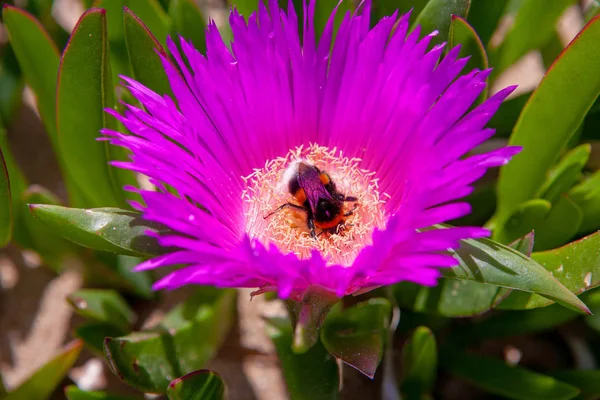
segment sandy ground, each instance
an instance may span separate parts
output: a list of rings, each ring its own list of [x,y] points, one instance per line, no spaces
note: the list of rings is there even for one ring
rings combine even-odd
[[[36,262],[36,257],[10,247],[0,252],[0,372],[8,389],[13,388],[55,355],[59,348],[71,339],[71,326],[79,321],[64,298],[82,285],[81,275],[74,271],[68,271],[58,276]],[[272,343],[265,334],[262,316],[282,312],[281,307],[257,297],[250,303],[248,291],[241,291],[238,302],[240,318],[237,325],[218,356],[208,367],[218,371],[228,383],[230,399],[286,399],[287,394]],[[9,130],[9,136],[15,155],[32,182],[41,184],[60,194],[64,194],[58,171],[30,97],[20,111],[17,121]],[[69,377],[82,387],[93,389],[109,388],[125,394],[129,390],[113,376],[103,363],[86,352]],[[530,53],[498,80],[494,90],[515,83],[520,85],[519,92],[527,92],[537,85],[543,74],[539,53]],[[346,368],[347,377],[343,398],[370,398],[376,390],[376,384]],[[56,16],[63,26],[72,27],[83,9],[75,0],[58,0]],[[560,26],[563,42],[567,43],[578,31],[582,23],[576,12],[570,9],[561,20]],[[202,5],[215,18],[223,17],[225,11],[217,0]],[[168,304],[174,304],[175,295],[166,297],[160,308],[168,309]]]

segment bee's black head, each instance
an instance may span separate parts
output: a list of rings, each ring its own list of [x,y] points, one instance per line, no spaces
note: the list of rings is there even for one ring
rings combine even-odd
[[[331,199],[320,199],[318,203],[316,208],[314,217],[316,221],[322,221],[322,222],[334,220],[342,211],[341,204]]]

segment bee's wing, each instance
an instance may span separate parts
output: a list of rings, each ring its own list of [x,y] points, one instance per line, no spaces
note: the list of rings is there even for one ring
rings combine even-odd
[[[310,206],[312,212],[315,213],[317,205],[320,199],[332,199],[332,196],[323,184],[320,179],[318,173],[314,174],[309,173],[307,174],[299,175],[298,178],[299,185],[303,188]]]

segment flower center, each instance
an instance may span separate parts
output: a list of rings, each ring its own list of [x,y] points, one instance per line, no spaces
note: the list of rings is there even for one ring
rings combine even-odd
[[[387,218],[384,206],[386,194],[378,192],[378,182],[373,173],[360,168],[360,159],[344,157],[341,151],[312,144],[307,148],[299,147],[289,152],[286,156],[268,161],[263,168],[244,178],[247,186],[242,195],[245,202],[246,232],[263,243],[276,245],[284,254],[293,253],[302,258],[308,258],[317,249],[330,264],[351,265],[361,249],[372,243],[372,233],[375,228],[384,229]]]

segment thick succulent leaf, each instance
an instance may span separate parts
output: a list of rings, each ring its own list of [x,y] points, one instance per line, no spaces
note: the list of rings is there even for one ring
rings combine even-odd
[[[321,331],[321,341],[328,352],[345,363],[355,368],[367,376],[373,378],[383,355],[384,346],[390,321],[391,305],[388,300],[381,298],[374,298],[364,302],[360,303],[341,312],[331,312],[326,319]]]
[[[104,348],[111,369],[120,379],[144,392],[165,393],[171,381],[175,378],[200,369],[214,356],[232,326],[235,308],[235,290],[219,290],[209,287],[203,287],[193,296],[170,311],[158,327],[149,331],[135,332],[127,336],[105,339]]]
[[[553,205],[548,201],[543,199],[533,199],[525,202],[516,208],[510,217],[505,221],[503,225],[496,228],[495,240],[504,243],[512,242],[541,224],[548,216]]]
[[[293,333],[292,326],[289,320],[272,318],[266,320],[266,331],[274,342],[281,365],[285,381],[292,400],[338,399],[339,375],[338,366],[335,359],[327,352],[322,343],[318,342],[304,353],[298,354],[292,351]]]
[[[134,78],[138,81],[159,94],[167,94],[172,95],[169,82],[164,70],[159,54],[168,57],[161,45],[138,17],[130,10],[126,8],[124,11],[124,27],[125,39],[127,46],[127,50]]]
[[[571,399],[578,395],[580,391],[575,387],[548,376],[537,373],[518,366],[511,366],[501,361],[473,354],[453,352],[451,355],[440,357],[440,362],[443,367],[453,374],[488,392],[511,399],[530,400],[566,400]]]
[[[60,272],[64,268],[65,260],[75,256],[78,252],[77,247],[59,236],[43,223],[32,216],[27,206],[27,202],[34,202],[40,204],[54,205],[59,204],[58,198],[48,190],[38,185],[32,185],[24,190],[18,197],[18,203],[19,211],[17,217],[15,228],[15,239],[20,245],[34,250],[42,257],[44,264],[56,272]]]
[[[427,4],[419,14],[413,24],[413,28],[417,25],[421,25],[421,33],[427,34],[437,29],[439,33],[432,41],[432,43],[440,43],[448,41],[450,28],[453,15],[466,18],[469,10],[470,0],[429,0]]]
[[[121,173],[127,171],[109,167],[108,161],[116,158],[108,144],[97,140],[101,128],[112,127],[114,119],[108,117],[103,109],[113,107],[115,103],[108,54],[108,46],[105,10],[89,9],[80,19],[75,27],[62,57],[57,87],[57,128],[60,153],[71,175],[79,187],[94,206],[121,206],[125,204],[125,197],[121,187],[125,182],[120,178],[127,175]]]
[[[574,132],[581,124],[586,114],[600,93],[600,74],[596,73],[600,68],[600,17],[595,17],[578,35],[563,52],[548,71],[538,87],[529,100],[522,113],[510,139],[509,144],[523,146],[523,151],[514,157],[512,161],[501,168],[498,186],[498,206],[496,221],[501,224],[513,213],[520,204],[533,198],[543,184],[547,172],[554,163]],[[545,9],[536,6],[536,13]]]
[[[4,397],[3,400],[45,399],[50,397],[50,396],[62,381],[79,356],[83,344],[80,340],[76,340],[67,345],[58,355],[36,371],[24,382],[17,388]]]
[[[158,245],[156,238],[146,235],[147,231],[159,232],[165,229],[156,224],[143,220],[140,213],[114,208],[80,209],[50,205],[36,204],[31,204],[30,209],[33,215],[47,224],[56,234],[84,247],[126,255],[139,256],[148,256],[160,254],[164,249]]]
[[[195,48],[204,53],[206,45],[205,34],[207,20],[202,14],[197,4],[192,0],[171,0],[168,13],[172,20],[171,29],[171,36],[175,39],[179,35],[192,42]]]
[[[133,323],[135,322],[136,316],[129,306],[117,291],[108,289],[81,289],[67,296],[67,300],[76,312],[86,318],[112,325],[126,332],[129,332]]]
[[[557,379],[572,385],[580,389],[581,391],[581,400],[592,400],[600,398],[600,370],[595,369],[593,370],[563,370],[552,374]]]
[[[407,400],[419,400],[424,398],[431,390],[434,384],[437,373],[437,347],[435,337],[433,333],[428,327],[421,326],[416,329],[407,343],[403,346],[402,365],[403,374],[401,384],[401,389],[404,396]]]
[[[539,226],[530,227],[537,232],[535,247],[535,251],[541,251],[556,248],[569,242],[577,233],[582,222],[583,214],[578,205],[567,195],[562,194],[558,199],[547,216]]]
[[[600,244],[600,231],[582,239],[556,249],[533,253],[532,258],[538,262],[569,290],[576,295],[600,285]],[[547,306],[553,302],[548,299],[531,293],[514,292],[498,307],[505,309],[527,309]]]
[[[464,240],[459,249],[451,251],[460,263],[457,267],[442,269],[442,273],[445,277],[479,282],[538,294],[579,312],[589,313],[588,308],[573,294],[536,261],[511,248],[488,239],[481,239],[477,240]]]
[[[442,278],[435,287],[426,287],[406,282],[394,285],[394,295],[400,306],[422,313],[433,314],[448,317],[466,317],[478,315],[488,311],[496,306],[507,294],[498,297],[499,287],[474,281]]]
[[[373,3],[373,19],[378,21],[383,17],[392,15],[397,9],[400,14],[404,14],[410,11],[413,16],[419,15],[422,10],[427,4],[428,0],[379,0]]]
[[[498,228],[497,241],[506,242],[513,240],[534,229],[536,233],[535,251],[540,251],[558,247],[566,243],[576,235],[582,222],[583,214],[578,205],[567,195],[563,194],[558,197],[557,201],[553,204],[546,200],[538,199],[527,201],[514,212],[504,225]]]
[[[74,385],[70,385],[65,388],[65,395],[67,400],[141,400],[142,397],[128,397],[117,395],[110,394],[105,392],[97,391],[85,391],[78,388]]]
[[[334,23],[334,36],[338,28],[347,12],[355,12],[355,4],[359,4],[353,1],[345,0],[341,1],[337,0],[322,0],[316,2],[315,17],[315,28],[317,35],[321,35],[334,8],[337,7],[338,9]],[[302,9],[297,7],[296,9]]]
[[[558,19],[569,5],[574,4],[574,0],[553,0],[540,7],[540,3],[536,0],[524,0],[518,10],[514,23],[506,35],[499,48],[490,53],[491,63],[495,68],[494,73],[497,75],[517,61],[529,51],[542,48],[552,37],[555,32],[555,27]]]
[[[21,104],[24,82],[19,64],[12,48],[11,44],[5,44],[0,50],[0,125],[9,126],[11,125]]]
[[[96,0],[93,6],[105,9],[107,16],[108,38],[110,45],[110,60],[113,73],[113,82],[115,86],[119,84],[119,74],[131,75],[130,70],[124,36],[124,9],[126,8],[137,15],[144,23],[158,40],[163,47],[166,42],[166,37],[169,32],[170,20],[161,6],[156,0]]]
[[[569,193],[571,198],[578,206],[581,210],[583,214],[582,222],[579,228],[579,233],[589,233],[600,228],[600,171],[597,171],[573,188]]]
[[[225,384],[219,375],[213,371],[205,370],[198,370],[185,375],[172,381],[167,390],[167,395],[170,400],[221,400],[225,398]]]
[[[524,310],[501,313],[496,314],[485,319],[477,321],[472,324],[460,326],[456,330],[452,332],[451,341],[466,344],[473,342],[513,336],[526,335],[548,330],[574,319],[580,315],[557,304],[551,306],[532,310]]]
[[[468,17],[469,24],[474,28],[484,45],[487,46],[492,35],[496,30],[498,23],[506,8],[508,1],[475,0],[471,0]]]
[[[418,312],[438,315],[446,317],[466,317],[478,315],[493,309],[508,296],[512,289],[504,288],[473,281],[442,278],[435,287],[427,287],[407,282],[394,285],[393,292],[396,299],[401,306]],[[527,256],[531,254],[534,241],[534,234],[530,233],[510,244],[510,247]]]
[[[123,336],[129,333],[130,330],[125,331],[113,325],[101,322],[88,322],[80,325],[74,329],[73,334],[82,340],[89,350],[102,357],[104,356],[104,342],[107,337],[116,337]]]
[[[546,179],[541,188],[538,196],[553,203],[557,200],[562,193],[567,193],[572,186],[579,181],[582,176],[582,171],[590,156],[591,148],[591,144],[583,144],[571,150],[563,157],[557,165],[550,170]]]
[[[459,16],[452,15],[449,31],[449,37],[450,49],[460,44],[461,45],[460,56],[465,57],[470,56],[470,58],[464,70],[471,70],[476,68],[483,70],[488,68],[488,58],[483,44],[478,36],[476,31],[471,27],[467,21]]]
[[[6,4],[3,9],[3,20],[7,30],[11,44],[25,78],[37,96],[39,111],[51,141],[56,147],[56,129],[55,106],[56,100],[55,96],[56,82],[58,72],[60,55],[56,46],[41,24],[30,14],[25,11]]]
[[[11,239],[13,226],[12,201],[9,174],[2,151],[0,149],[0,247],[4,247]]]

